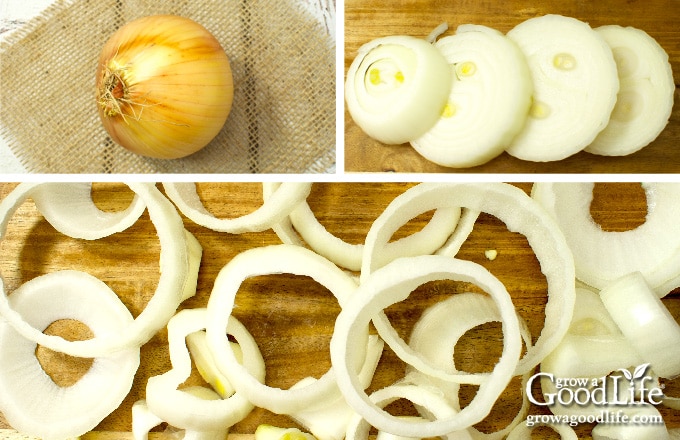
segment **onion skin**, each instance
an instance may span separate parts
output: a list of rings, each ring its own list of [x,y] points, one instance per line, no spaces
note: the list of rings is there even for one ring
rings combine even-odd
[[[140,18],[127,24],[116,31],[104,46],[99,58],[96,74],[96,98],[99,114],[105,129],[114,141],[134,153],[154,158],[171,159],[185,157],[203,148],[218,134],[230,113],[233,97],[233,80],[229,59],[220,44],[212,34],[199,24],[187,18],[169,15],[159,15]]]

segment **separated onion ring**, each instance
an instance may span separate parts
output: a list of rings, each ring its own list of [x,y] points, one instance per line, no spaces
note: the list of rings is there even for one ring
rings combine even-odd
[[[360,47],[357,55],[348,70],[345,88],[345,96],[348,111],[359,127],[372,138],[387,144],[402,144],[417,138],[433,127],[444,109],[451,86],[452,80],[449,65],[441,53],[426,40],[408,36],[389,36],[374,40]]]
[[[154,185],[149,183],[130,183],[128,185],[146,205],[151,221],[155,225],[161,245],[160,258],[160,277],[154,294],[143,311],[137,316],[133,323],[120,331],[95,337],[85,341],[68,341],[58,336],[46,335],[26,322],[21,315],[11,307],[1,279],[0,284],[4,292],[0,297],[0,315],[16,330],[26,338],[52,350],[79,357],[99,357],[123,349],[144,344],[159,330],[164,327],[176,311],[178,306],[187,296],[195,293],[197,274],[201,253],[200,243],[185,230],[181,218],[170,201],[166,199]],[[9,219],[38,186],[30,184],[26,185],[21,184],[0,202],[0,237],[4,237]],[[67,285],[62,290],[68,291]]]
[[[307,243],[311,249],[338,265],[357,272],[361,268],[364,245],[348,243],[327,231],[325,227],[321,224],[305,199],[291,211],[289,216],[291,229],[279,223],[279,228],[288,228],[277,232],[284,243],[297,244]],[[391,259],[402,257],[433,253],[442,246],[455,230],[461,213],[459,208],[447,208],[435,211],[431,219],[423,229],[408,236],[387,244],[384,255],[389,255]],[[303,242],[291,236],[296,232],[302,237]],[[264,192],[266,201],[267,195],[270,189]]]
[[[594,183],[560,183],[538,182],[533,185],[532,196],[554,219],[563,233],[573,254],[577,279],[599,290],[620,277],[636,271],[640,272],[661,298],[680,284],[680,222],[680,205],[677,201],[680,194],[680,183],[642,183],[647,200],[647,214],[645,223],[634,229],[621,232],[603,231],[590,214],[590,208],[593,198]]]
[[[340,394],[332,369],[325,373],[322,377],[303,386],[290,388],[286,390],[267,386],[238,362],[231,347],[227,344],[224,337],[229,317],[233,310],[236,295],[242,282],[249,277],[283,273],[309,276],[329,290],[337,299],[342,308],[356,289],[356,284],[352,277],[324,258],[309,250],[298,246],[283,244],[251,249],[238,254],[221,270],[216,279],[207,306],[206,328],[207,340],[221,373],[228,378],[238,393],[241,393],[257,406],[279,414],[289,414],[304,410],[324,402],[335,400]],[[360,354],[353,365],[358,370],[365,361],[368,341],[367,331],[354,340]]]
[[[207,313],[206,308],[186,309],[177,313],[168,323],[168,339],[172,369],[165,373],[149,378],[146,389],[146,401],[151,412],[175,427],[196,431],[219,431],[229,427],[245,418],[255,408],[241,393],[235,393],[224,399],[215,399],[207,400],[177,388],[191,375],[191,360],[185,341],[189,334],[203,330]],[[235,337],[243,354],[243,366],[260,381],[264,380],[264,362],[258,347],[252,336],[240,322],[232,316],[227,324],[227,333]]]
[[[524,234],[535,253],[548,284],[548,299],[545,309],[545,318],[543,330],[532,347],[528,349],[519,364],[516,374],[523,374],[536,366],[559,342],[567,331],[573,311],[575,288],[574,264],[571,252],[558,226],[542,207],[520,189],[509,184],[495,183],[426,183],[417,185],[394,199],[372,226],[367,236],[361,274],[362,283],[380,265],[380,261],[385,257],[381,255],[389,239],[404,223],[424,212],[445,207],[460,207],[490,214],[504,222],[509,230]],[[421,371],[432,370],[423,359],[398,337],[382,312],[372,318],[380,334],[388,345],[403,358],[408,357],[415,368]]]
[[[42,368],[35,354],[37,344],[23,337],[7,322],[0,319],[0,409],[11,426],[23,433],[46,439],[61,439],[79,436],[91,430],[120,405],[130,390],[140,361],[139,347],[131,347],[103,356],[95,357],[89,370],[72,386],[58,386]],[[16,289],[9,298],[9,306],[25,319],[25,323],[41,332],[56,320],[70,319],[82,322],[100,339],[123,332],[133,323],[133,317],[110,288],[97,279],[83,272],[69,270],[51,273],[35,278]]]
[[[305,200],[311,189],[311,183],[302,183],[292,182],[284,183],[273,192],[256,211],[238,218],[226,219],[217,218],[206,209],[197,192],[196,183],[184,182],[171,182],[162,184],[166,194],[183,214],[189,218],[195,223],[215,231],[237,234],[247,232],[260,232],[271,228],[280,222],[300,203]]]
[[[518,318],[510,297],[504,286],[484,268],[475,263],[437,255],[425,255],[416,257],[400,258],[377,270],[364,279],[350,301],[339,314],[331,341],[331,360],[339,387],[348,403],[372,426],[392,434],[409,437],[433,437],[468,428],[486,417],[500,394],[505,388],[514,374],[521,352],[521,340]],[[446,279],[474,283],[493,297],[498,306],[503,328],[503,353],[491,373],[479,374],[446,374],[444,379],[479,385],[478,392],[469,405],[453,416],[432,421],[420,422],[407,421],[394,417],[371,401],[358,379],[356,364],[361,361],[362,352],[356,350],[357,340],[368,330],[371,319],[391,305],[404,300],[419,286],[427,282]],[[435,377],[442,377],[438,370],[434,370]],[[401,358],[408,363],[408,359]]]

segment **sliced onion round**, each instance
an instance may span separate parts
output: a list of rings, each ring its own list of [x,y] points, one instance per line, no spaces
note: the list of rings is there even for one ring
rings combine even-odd
[[[557,225],[541,206],[520,189],[509,184],[495,183],[426,183],[415,186],[393,200],[373,224],[366,240],[361,276],[364,281],[381,263],[385,256],[381,255],[390,237],[407,221],[425,212],[444,207],[459,207],[490,214],[504,222],[510,231],[522,233],[534,251],[548,284],[548,298],[545,309],[545,319],[543,329],[532,347],[528,349],[519,364],[516,374],[523,374],[537,365],[559,342],[567,331],[572,316],[575,292],[574,262],[567,243]],[[422,371],[430,368],[425,361],[397,336],[383,313],[378,313],[373,320],[385,342],[403,358],[408,356],[415,367]]]
[[[542,205],[558,224],[564,235],[573,254],[577,279],[599,290],[620,277],[636,271],[640,271],[651,287],[662,297],[680,284],[680,202],[680,183],[642,183],[647,199],[647,214],[645,223],[634,229],[621,232],[603,231],[590,214],[590,208],[593,198],[594,183],[558,183],[538,182],[533,185],[532,197]]]
[[[0,320],[0,386],[2,393],[0,400],[0,409],[12,427],[23,433],[47,439],[61,439],[79,436],[91,430],[118,407],[130,390],[140,361],[139,347],[128,348],[108,355],[94,358],[91,367],[75,384],[65,387],[58,386],[42,368],[35,354],[37,344],[23,337],[7,322]],[[56,320],[70,319],[81,322],[89,327],[97,339],[122,332],[133,323],[133,318],[115,294],[101,281],[83,272],[73,271],[60,271],[38,277],[22,285],[9,298],[9,305],[25,319],[27,324],[41,332]]]
[[[328,371],[317,380],[311,382],[305,386],[284,389],[267,386],[239,363],[230,346],[224,338],[229,317],[233,310],[236,295],[242,282],[248,278],[259,275],[279,274],[283,273],[308,276],[327,288],[338,300],[341,307],[345,305],[357,287],[352,277],[326,259],[307,249],[297,246],[283,244],[252,249],[242,252],[229,262],[218,274],[207,307],[206,332],[208,342],[220,371],[230,380],[236,391],[244,395],[257,406],[281,414],[291,414],[330,400],[340,395],[332,369]],[[368,332],[366,331],[354,340],[361,354],[357,359],[356,367],[360,368],[364,361],[368,342]]]
[[[159,330],[165,326],[180,304],[191,292],[195,292],[196,273],[198,266],[196,259],[200,259],[200,246],[196,240],[185,231],[181,218],[172,203],[163,196],[153,183],[131,183],[127,185],[140,197],[146,206],[151,220],[155,227],[161,244],[160,259],[160,275],[155,292],[145,308],[132,323],[120,331],[95,337],[85,341],[68,341],[57,335],[46,335],[26,322],[20,313],[13,309],[9,303],[7,294],[0,295],[0,315],[24,337],[52,350],[79,357],[96,357],[112,353],[119,350],[144,344]],[[9,219],[36,187],[35,184],[21,184],[0,203],[0,236],[4,237]],[[66,285],[61,287],[65,294],[71,289]]]
[[[521,342],[518,318],[509,295],[502,284],[485,269],[475,263],[434,255],[397,259],[366,277],[351,300],[342,310],[337,319],[331,343],[331,359],[339,387],[349,404],[371,425],[381,430],[397,435],[409,437],[433,437],[468,428],[487,416],[497,398],[505,388],[514,374],[521,351]],[[427,282],[447,279],[474,283],[492,296],[496,302],[501,316],[504,337],[503,353],[491,373],[479,374],[444,374],[445,379],[480,385],[476,396],[463,410],[451,417],[432,421],[414,422],[394,417],[371,401],[357,377],[356,363],[360,361],[361,351],[356,350],[356,340],[368,330],[371,319],[391,305],[404,300],[419,286]],[[433,372],[436,377],[443,377],[435,368]],[[410,360],[403,358],[408,364]]]
[[[286,182],[282,184],[264,201],[263,205],[253,212],[236,218],[217,218],[205,208],[197,192],[196,183],[186,182],[171,182],[162,184],[167,195],[177,206],[180,211],[195,223],[215,231],[237,234],[248,232],[260,232],[271,228],[280,222],[301,202],[306,199],[311,189],[311,183]]]

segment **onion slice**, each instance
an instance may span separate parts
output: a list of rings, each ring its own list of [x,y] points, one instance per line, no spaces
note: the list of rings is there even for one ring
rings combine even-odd
[[[311,183],[286,182],[280,185],[264,202],[256,211],[236,218],[217,218],[206,209],[197,192],[196,184],[189,182],[171,182],[162,184],[166,194],[183,214],[197,224],[215,231],[237,234],[248,232],[260,232],[271,228],[282,220],[301,202],[306,199],[311,189]]]
[[[198,266],[201,250],[198,241],[184,229],[181,218],[170,201],[166,199],[154,185],[149,183],[130,183],[128,185],[146,205],[151,221],[155,225],[161,245],[160,258],[160,277],[154,294],[145,308],[131,324],[120,331],[81,341],[68,341],[59,336],[46,335],[26,322],[20,313],[12,309],[6,294],[0,295],[0,315],[24,337],[52,350],[79,357],[98,357],[123,349],[144,344],[159,330],[165,326],[185,298],[195,292]],[[0,236],[5,236],[9,219],[32,192],[35,186],[21,184],[0,202]],[[63,295],[70,290],[68,285],[60,286]],[[0,285],[4,291],[1,277]]]
[[[526,56],[534,85],[533,105],[525,126],[506,151],[519,159],[535,161],[552,161],[564,159],[582,150],[592,142],[600,131],[606,127],[615,104],[619,85],[616,64],[610,48],[602,37],[587,24],[574,18],[557,15],[546,15],[526,20],[508,32],[507,36],[517,43]]]
[[[207,310],[203,308],[186,309],[177,313],[168,323],[168,337],[172,369],[163,374],[149,378],[146,389],[146,400],[151,412],[172,425],[179,428],[197,431],[219,431],[231,426],[245,418],[255,407],[241,393],[234,393],[224,399],[207,400],[178,388],[191,375],[191,358],[185,342],[188,335],[201,330],[205,327]],[[243,354],[243,366],[260,381],[264,381],[264,363],[256,342],[244,326],[233,315],[229,320],[226,331],[236,339]]]
[[[518,319],[510,297],[502,284],[485,269],[475,263],[434,255],[398,259],[377,270],[363,280],[352,299],[342,310],[337,319],[331,343],[331,359],[339,387],[348,403],[372,426],[396,435],[411,437],[432,437],[467,428],[480,421],[488,414],[500,393],[504,390],[515,371],[520,355],[521,343]],[[427,282],[445,279],[474,283],[492,296],[497,303],[502,322],[504,335],[502,355],[491,373],[479,374],[458,374],[444,375],[445,379],[480,385],[475,398],[462,410],[451,417],[421,423],[404,420],[394,417],[371,401],[358,379],[356,365],[361,359],[362,352],[356,350],[356,341],[368,328],[372,318],[389,306],[405,299],[419,286]],[[435,377],[442,377],[439,370],[434,369]]]
[[[562,424],[553,424],[542,422],[537,422],[531,426],[529,426],[525,423],[518,424],[510,433],[507,438],[507,440],[525,440],[531,438],[531,433],[536,427],[543,426],[549,427],[559,434],[562,440],[579,440],[573,428],[568,425]]]
[[[637,271],[621,278],[607,286],[600,292],[600,296],[605,306],[613,319],[645,362],[649,362],[655,373],[664,378],[673,378],[680,375],[680,354],[677,349],[680,345],[680,327],[661,300],[650,288],[642,275]]]
[[[345,95],[348,111],[357,125],[372,138],[386,144],[399,144],[406,143],[421,136],[433,127],[444,109],[451,86],[451,76],[449,66],[442,53],[425,40],[409,36],[396,35],[379,38],[363,45],[348,69],[345,87]]]
[[[238,362],[231,347],[225,343],[224,335],[229,317],[233,310],[236,295],[242,282],[248,278],[259,275],[279,274],[283,273],[308,276],[327,288],[337,299],[342,308],[356,289],[356,284],[352,277],[326,259],[307,249],[297,246],[283,244],[252,249],[242,252],[229,262],[220,272],[217,277],[207,305],[206,332],[208,342],[220,370],[230,381],[236,390],[244,395],[255,405],[279,414],[291,414],[331,400],[340,395],[332,369],[328,371],[320,378],[304,386],[284,389],[267,386]],[[355,366],[359,369],[365,360],[368,340],[367,331],[353,341],[359,348],[360,355]]]
[[[574,264],[571,252],[558,226],[542,207],[519,188],[504,183],[425,183],[415,186],[393,200],[373,224],[367,236],[361,275],[362,283],[380,264],[384,247],[395,231],[410,219],[430,210],[446,207],[460,207],[490,214],[504,222],[510,231],[523,233],[535,253],[548,284],[548,298],[545,309],[544,327],[534,344],[521,359],[516,374],[522,374],[534,368],[559,342],[567,331],[573,311],[575,288]],[[385,342],[403,358],[408,356],[416,368],[422,371],[429,369],[426,362],[396,335],[384,314],[380,312],[373,320]]]
[[[152,413],[147,404],[146,400],[142,399],[134,403],[132,409],[132,432],[134,440],[148,440],[151,429],[165,422],[163,419]],[[183,430],[175,435],[184,440],[224,440],[228,434],[229,428],[226,427],[216,431],[203,431]],[[205,400],[215,400],[219,399],[219,395],[204,387],[188,387],[186,392],[191,394],[198,398]]]
[[[23,433],[47,439],[60,439],[78,436],[88,432],[119,406],[130,390],[140,361],[139,347],[132,347],[104,356],[94,358],[91,368],[74,384],[66,387],[58,386],[42,368],[35,354],[37,344],[23,337],[7,322],[0,320],[0,409],[11,426]],[[99,338],[122,332],[134,322],[132,316],[115,294],[101,281],[83,272],[75,271],[60,271],[38,277],[24,284],[10,296],[9,301],[11,308],[23,316],[27,325],[42,331],[55,321],[69,319],[82,322]]]
[[[91,196],[92,188],[92,183],[48,183],[35,186],[31,192],[31,196],[40,212],[52,226],[60,232],[70,237],[94,240],[102,238],[127,229],[138,220],[146,208],[143,199],[135,194],[132,202],[128,208],[119,212],[106,212],[99,209],[93,201]]]
[[[577,278],[586,284],[599,290],[615,280],[632,272],[639,271],[659,296],[664,296],[680,284],[680,224],[677,220],[680,216],[680,205],[677,200],[680,195],[680,183],[642,183],[647,201],[647,214],[645,223],[634,229],[621,232],[603,231],[590,214],[590,208],[593,198],[594,183],[565,182],[561,183],[538,182],[533,185],[532,196],[557,222],[565,237],[573,254]]]
[[[410,142],[418,153],[429,160],[443,166],[454,167],[471,167],[483,164],[501,154],[523,127],[529,111],[533,89],[533,85],[526,59],[516,44],[499,31],[485,26],[475,25],[462,25],[457,28],[455,35],[443,37],[435,43],[435,47],[441,51],[451,67],[452,85],[445,109],[436,124],[422,136]]]
[[[607,126],[585,150],[590,153],[608,156],[619,156],[631,154],[640,150],[656,139],[666,126],[671,115],[676,87],[668,55],[660,44],[647,33],[639,29],[614,25],[597,27],[595,31],[602,36],[611,48],[616,61],[620,83],[620,89],[617,96],[617,101]]]

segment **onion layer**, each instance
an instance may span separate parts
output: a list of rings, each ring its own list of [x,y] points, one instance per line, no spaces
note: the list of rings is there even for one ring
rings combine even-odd
[[[98,61],[96,80],[98,111],[104,127],[114,141],[134,153],[155,158],[172,159],[187,156],[205,147],[219,132],[230,113],[233,96],[233,82],[229,59],[217,40],[202,26],[187,18],[169,15],[160,15],[140,18],[125,25],[112,35],[103,48]]]
[[[133,347],[94,359],[91,367],[73,386],[59,387],[42,368],[35,354],[37,344],[24,338],[5,321],[0,320],[0,409],[12,427],[24,433],[47,439],[60,439],[78,436],[88,432],[119,406],[130,390],[140,361],[139,348]],[[132,316],[115,294],[102,282],[86,273],[75,271],[60,271],[35,278],[14,291],[9,300],[12,309],[24,317],[26,324],[40,332],[53,322],[64,319],[72,319],[86,324],[98,339],[122,332],[134,322]]]

